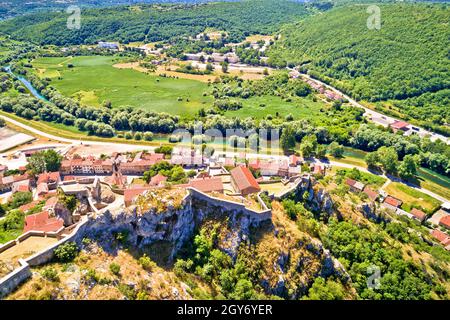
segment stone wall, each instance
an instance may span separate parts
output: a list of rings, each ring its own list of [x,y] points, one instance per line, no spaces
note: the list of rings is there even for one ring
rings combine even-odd
[[[15,288],[32,275],[30,267],[40,265],[49,262],[53,257],[55,249],[66,242],[72,241],[79,242],[84,234],[84,230],[88,220],[86,216],[84,219],[79,222],[72,233],[62,239],[53,245],[43,250],[24,260],[23,259],[19,259],[20,266],[4,277],[0,279],[0,298],[5,296],[12,292]],[[32,236],[46,236],[59,238],[64,229],[62,229],[54,233],[48,233],[32,231],[26,233],[22,235],[15,240],[13,240],[0,247],[0,252],[4,251],[14,246],[18,242],[22,241]]]

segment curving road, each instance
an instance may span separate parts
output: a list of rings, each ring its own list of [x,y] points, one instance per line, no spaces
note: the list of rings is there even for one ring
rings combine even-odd
[[[340,95],[346,99],[354,106],[361,108],[365,110],[365,116],[375,123],[386,127],[386,123],[393,123],[400,120],[383,114],[379,112],[375,111],[364,106],[353,99],[339,90],[319,80],[313,78],[306,74],[301,73],[300,76],[307,79],[315,82]],[[441,140],[447,144],[450,144],[450,139],[440,134],[435,133],[420,127],[413,125],[415,126],[410,126],[418,129],[417,134],[422,137],[429,135],[431,140],[434,141],[438,139]],[[288,70],[293,70],[292,68]]]

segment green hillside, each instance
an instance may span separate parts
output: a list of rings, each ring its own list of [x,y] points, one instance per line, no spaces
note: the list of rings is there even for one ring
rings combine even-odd
[[[313,16],[285,27],[282,32],[282,37],[270,51],[271,63],[278,66],[293,65],[300,65],[312,75],[333,84],[340,89],[358,99],[372,101],[413,98],[409,103],[396,102],[395,105],[403,112],[416,119],[428,120],[431,112],[440,117],[435,120],[435,124],[442,124],[449,121],[449,99],[433,99],[435,93],[450,87],[450,66],[448,55],[450,29],[448,24],[450,16],[449,6],[439,4],[434,5],[418,4],[391,4],[381,6],[381,30],[371,30],[367,29],[367,5],[355,5],[333,9]],[[425,99],[414,98],[427,93],[433,97]],[[421,112],[419,108],[424,108],[426,112]],[[416,100],[426,100],[421,103]]]
[[[290,1],[258,0],[240,2],[228,2],[204,4],[169,4],[124,6],[82,10],[81,30],[68,30],[67,25],[68,14],[64,12],[44,12],[23,16],[0,23],[0,30],[18,39],[44,44],[68,45],[73,44],[93,43],[100,40],[112,40],[124,42],[141,41],[145,40],[150,41],[166,40],[174,37],[191,36],[202,32],[208,27],[230,32],[230,40],[242,40],[247,35],[255,33],[274,33],[283,23],[294,22],[309,12],[303,4]]]

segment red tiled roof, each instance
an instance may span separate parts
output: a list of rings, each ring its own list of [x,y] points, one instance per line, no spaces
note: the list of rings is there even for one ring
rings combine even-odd
[[[409,126],[409,123],[402,121],[398,121],[392,124],[391,125],[392,128],[397,129],[401,129],[406,127]]]
[[[367,187],[366,187],[363,192],[373,201],[375,201],[378,197],[378,193],[372,190],[371,188]]]
[[[439,224],[449,229],[450,229],[450,215],[445,215],[447,216],[442,217],[440,221],[439,220]]]
[[[442,243],[446,245],[448,244],[450,240],[450,236],[443,232],[439,230],[435,229],[430,234],[437,240]]]
[[[223,192],[224,189],[222,179],[219,177],[213,177],[215,178],[211,178],[195,179],[191,180],[188,185],[202,192]]]
[[[248,189],[247,191],[258,192],[260,189],[260,187],[256,180],[248,168],[243,166],[240,166],[235,168],[230,172],[233,179],[239,191],[242,191]]]
[[[168,178],[161,174],[157,174],[157,175],[151,178],[150,185],[155,186],[157,186],[166,181],[167,181]]]
[[[352,179],[348,178],[346,180],[346,184],[350,186],[354,186],[356,183],[356,181]]]
[[[49,190],[48,185],[47,183],[43,182],[38,184],[36,190],[37,188],[37,194],[39,195],[43,194],[48,193]]]
[[[386,203],[390,205],[395,207],[399,207],[401,206],[403,202],[401,200],[394,198],[390,196],[389,196],[383,201]]]
[[[37,183],[39,184],[45,182],[45,183],[54,182],[60,181],[60,173],[58,172],[52,172],[48,173],[43,173],[38,176],[38,179]]]
[[[25,221],[24,232],[33,231],[56,232],[64,226],[64,221],[59,218],[50,218],[48,211],[43,211],[43,212],[25,217]]]
[[[426,216],[426,214],[422,211],[415,208],[413,208],[410,213],[419,220],[421,221],[425,220]]]
[[[29,187],[30,186],[26,184],[22,184],[18,186],[17,191],[20,192],[28,192],[30,191]]]

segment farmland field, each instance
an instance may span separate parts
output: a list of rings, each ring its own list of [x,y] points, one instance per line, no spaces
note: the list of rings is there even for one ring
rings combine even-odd
[[[130,106],[156,112],[165,112],[187,118],[193,118],[201,108],[210,108],[213,103],[213,97],[202,95],[209,90],[207,83],[194,80],[167,78],[151,74],[147,74],[131,69],[120,69],[112,66],[118,63],[118,58],[109,56],[82,56],[80,57],[42,57],[32,61],[35,72],[42,78],[52,78],[51,84],[63,94],[74,98],[84,105],[95,106],[101,106],[107,100],[111,101],[113,107]],[[297,119],[319,116],[320,109],[324,105],[319,102],[314,102],[308,98],[298,98],[293,102],[285,102],[280,97],[272,96],[261,96],[242,100],[243,108],[237,111],[230,111],[225,114],[231,117],[253,117],[257,119],[262,119],[269,115],[283,117],[290,113]]]
[[[208,89],[207,84],[197,81],[182,79],[165,78],[154,75],[149,75],[132,70],[114,68],[112,65],[117,62],[116,58],[108,56],[84,56],[71,58],[40,58],[34,61],[33,65],[39,76],[52,78],[52,85],[65,95],[79,99],[83,104],[97,106],[110,99],[114,108],[127,105],[157,112],[166,112],[183,116],[193,116],[199,109],[212,103],[212,99],[208,97],[203,97],[203,93]],[[69,64],[73,64],[73,68],[68,68]]]

